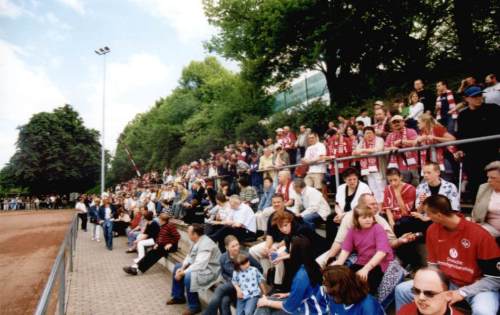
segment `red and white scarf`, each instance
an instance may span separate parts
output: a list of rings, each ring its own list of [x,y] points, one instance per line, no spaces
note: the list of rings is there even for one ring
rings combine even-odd
[[[404,170],[412,166],[417,165],[417,156],[418,158],[417,152],[407,152],[403,153],[405,157],[404,162],[402,158],[392,154],[387,167],[390,168],[401,168]],[[407,135],[407,128],[403,127],[400,132],[394,131],[389,135],[389,146],[391,147],[395,146],[394,143],[395,141],[400,140],[405,143],[408,140]]]
[[[284,186],[280,184],[277,187],[277,192],[283,195],[285,203],[289,201],[289,194],[290,186],[292,182],[293,181],[288,181],[288,183]],[[285,191],[283,191],[283,188],[285,188]]]
[[[378,172],[378,158],[376,157],[369,157],[361,159],[360,158],[361,173],[362,177],[370,174],[371,173]],[[375,148],[376,138],[374,137],[371,141],[367,141],[367,139],[364,139],[362,146],[363,149],[371,149]]]
[[[328,138],[327,145],[328,153],[335,158],[338,158],[350,155],[351,153],[348,147],[347,141],[343,138],[345,137],[341,135],[337,138],[336,136],[332,136]],[[341,172],[347,168],[349,163],[339,162],[338,163],[339,172]]]
[[[445,95],[446,93],[446,98],[449,106],[449,110],[454,110],[456,107],[456,103],[453,94],[454,93],[450,90],[446,90]],[[441,114],[440,108],[441,110],[441,101],[440,101],[442,96],[441,95],[436,98],[436,119],[438,119],[438,120],[442,118],[440,112]],[[457,119],[459,114],[455,111],[453,111],[452,116],[453,119]]]

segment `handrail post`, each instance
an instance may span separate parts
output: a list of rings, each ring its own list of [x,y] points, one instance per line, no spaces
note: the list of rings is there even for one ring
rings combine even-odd
[[[430,160],[433,162],[437,162],[437,154],[436,147],[433,145],[431,145],[431,155]]]
[[[66,281],[65,276],[65,263],[63,262],[60,266],[59,271],[60,269],[60,274],[59,278],[60,284],[59,283],[58,301],[59,315],[64,315],[65,313],[65,291],[66,287],[65,282]]]
[[[74,242],[75,226],[75,222],[74,220],[72,226],[71,231],[71,235],[69,243],[70,247],[69,255],[70,257],[70,261],[69,268],[70,272],[73,272],[73,260]],[[78,223],[78,220],[76,220],[76,223]]]
[[[334,165],[335,175],[335,179],[336,191],[338,191],[338,188],[340,184],[339,175],[338,164],[337,159],[334,159]]]

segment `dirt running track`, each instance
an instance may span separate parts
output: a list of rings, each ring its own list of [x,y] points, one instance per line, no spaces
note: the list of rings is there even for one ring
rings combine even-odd
[[[54,210],[52,211],[42,211],[0,212],[0,314],[33,314],[48,277],[50,270],[74,213],[74,210]]]

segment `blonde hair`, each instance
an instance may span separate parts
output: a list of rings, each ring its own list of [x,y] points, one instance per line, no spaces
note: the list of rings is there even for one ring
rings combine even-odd
[[[415,94],[418,98],[418,93],[416,91],[412,91],[412,93],[411,91],[408,97],[408,103],[411,105],[413,105],[412,98]]]
[[[418,119],[419,123],[420,122],[424,125],[426,130],[431,131],[434,126],[439,125],[440,125],[439,123],[431,114],[427,113],[422,113]]]

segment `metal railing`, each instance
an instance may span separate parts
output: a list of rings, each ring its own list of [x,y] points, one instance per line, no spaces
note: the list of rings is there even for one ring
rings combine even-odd
[[[51,270],[50,274],[41,296],[34,314],[39,315],[47,314],[47,311],[51,302],[51,298],[54,288],[58,283],[57,304],[55,313],[62,315],[66,313],[66,284],[67,278],[66,271],[73,272],[73,258],[78,229],[78,216],[75,214],[71,222],[70,226],[60,247],[56,258]]]
[[[386,150],[364,155],[354,155],[338,158],[326,159],[313,163],[308,164],[311,165],[315,165],[329,163],[333,162],[335,170],[335,182],[337,189],[340,184],[338,163],[344,161],[370,157],[378,157],[396,153],[401,153],[426,150],[431,150],[430,160],[435,162],[437,159],[436,148],[452,146],[495,140],[500,140],[500,134],[487,136],[449,141],[445,142],[420,146],[403,148],[396,150]],[[275,167],[267,169],[258,170],[258,172],[274,171],[278,170],[294,168],[304,164],[298,163],[296,164],[285,165],[280,167]],[[461,181],[461,175],[460,177],[460,183]]]

